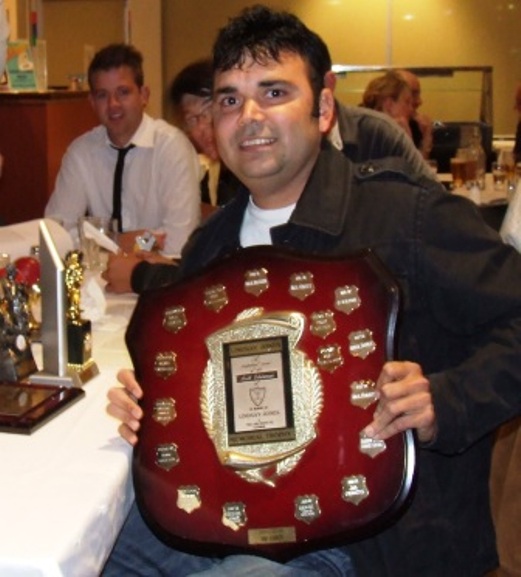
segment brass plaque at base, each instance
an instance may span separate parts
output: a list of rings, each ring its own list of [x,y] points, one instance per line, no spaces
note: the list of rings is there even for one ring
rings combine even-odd
[[[296,543],[296,531],[294,527],[279,527],[277,528],[253,529],[248,529],[248,543],[253,546],[260,545],[290,543]]]

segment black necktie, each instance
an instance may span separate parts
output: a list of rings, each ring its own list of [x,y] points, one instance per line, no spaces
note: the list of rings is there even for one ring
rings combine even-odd
[[[136,145],[131,144],[124,148],[118,148],[114,147],[118,152],[118,156],[114,174],[113,187],[113,204],[112,219],[116,219],[118,223],[118,231],[122,233],[122,216],[121,212],[122,204],[121,200],[122,192],[122,180],[125,158],[126,154]]]

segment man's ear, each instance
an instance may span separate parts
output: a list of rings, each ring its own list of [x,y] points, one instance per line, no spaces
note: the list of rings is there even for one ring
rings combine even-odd
[[[330,129],[334,117],[335,105],[334,96],[332,90],[329,88],[323,88],[320,95],[319,102],[319,128],[321,133],[327,133]]]
[[[148,86],[145,85],[141,87],[140,91],[142,100],[144,107],[148,104],[150,95],[150,90]]]

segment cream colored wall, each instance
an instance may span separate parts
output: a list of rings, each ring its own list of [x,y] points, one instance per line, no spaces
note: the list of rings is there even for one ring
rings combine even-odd
[[[124,38],[123,15],[124,0],[76,0],[72,1],[54,0],[44,0],[42,5],[44,36],[47,41],[48,69],[49,85],[69,85],[69,75],[80,74],[84,73],[84,45],[91,45],[97,50],[108,43],[115,42],[122,42]]]
[[[521,0],[390,0],[273,0],[265,3],[271,6],[292,11],[324,38],[330,49],[334,62],[353,65],[450,66],[489,65],[494,66],[494,132],[504,134],[513,133],[516,119],[513,109],[513,95],[516,84],[521,78]],[[226,22],[228,17],[253,2],[234,0],[221,0],[215,3],[204,0],[164,0],[165,82],[169,81],[188,62],[209,53],[215,32]],[[445,107],[450,108],[450,96],[438,96]],[[425,112],[430,113],[427,99],[423,107]],[[434,109],[440,109],[437,101]]]
[[[502,134],[513,133],[516,117],[513,108],[513,93],[517,82],[521,80],[521,0],[265,0],[272,7],[293,11],[322,36],[329,45],[334,61],[341,64],[419,66],[489,65],[494,67],[494,132]],[[151,85],[153,98],[150,109],[152,113],[170,117],[168,106],[161,108],[161,98],[175,74],[190,61],[208,55],[217,30],[242,8],[252,4],[250,0],[129,0],[133,12],[132,27],[133,42],[145,53],[145,67],[147,82]],[[42,0],[49,57],[49,77],[51,85],[67,83],[67,74],[82,71],[83,44],[91,44],[98,48],[109,42],[123,40],[123,0]],[[450,115],[450,95],[434,94],[430,103],[425,98],[424,109],[428,114],[430,105],[437,114]]]

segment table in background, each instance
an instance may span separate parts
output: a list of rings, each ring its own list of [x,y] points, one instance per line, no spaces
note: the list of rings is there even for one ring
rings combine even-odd
[[[492,174],[486,173],[485,186],[484,190],[470,190],[465,187],[461,187],[450,191],[454,194],[466,197],[477,204],[484,219],[494,230],[499,230],[508,206],[508,201],[506,192],[502,191],[498,191],[494,189]],[[441,182],[449,189],[452,183],[452,175],[443,173],[438,175]]]
[[[93,354],[101,373],[84,386],[85,396],[31,435],[0,433],[0,575],[15,577],[93,577],[98,575],[110,551],[133,500],[133,491],[130,473],[131,447],[118,436],[117,421],[106,414],[107,390],[115,384],[118,368],[131,366],[124,342],[124,332],[135,303],[134,296],[121,297],[109,296],[107,300],[107,314],[93,326]],[[35,359],[39,360],[41,353],[36,344]]]

